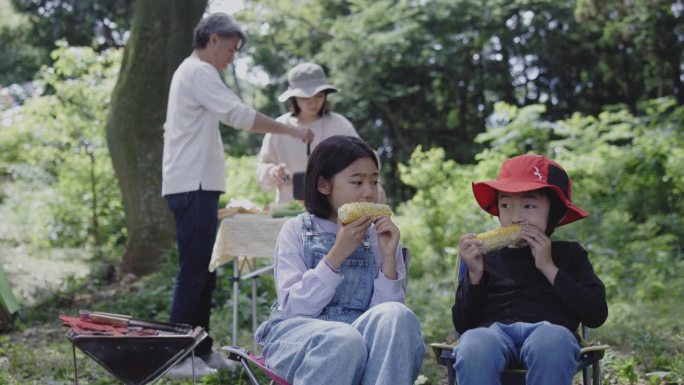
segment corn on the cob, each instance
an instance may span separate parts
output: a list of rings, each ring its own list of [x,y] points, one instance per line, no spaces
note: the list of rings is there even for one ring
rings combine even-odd
[[[338,209],[338,217],[343,224],[347,224],[350,223],[364,215],[368,215],[375,217],[382,215],[391,215],[392,213],[391,209],[388,205],[368,202],[356,202],[344,204]]]
[[[482,241],[485,252],[496,250],[518,242],[521,238],[522,225],[510,225],[512,226],[503,227],[498,229],[477,234],[475,238]]]

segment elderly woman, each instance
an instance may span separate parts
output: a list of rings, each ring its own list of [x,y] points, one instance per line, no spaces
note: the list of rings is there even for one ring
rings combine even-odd
[[[278,101],[288,103],[290,111],[275,119],[280,122],[292,125],[309,127],[315,134],[315,138],[310,147],[300,141],[284,135],[268,134],[264,136],[257,164],[257,178],[263,191],[270,191],[276,188],[276,202],[283,203],[293,201],[293,195],[292,174],[305,171],[308,155],[318,143],[333,135],[341,135],[359,137],[353,125],[343,116],[332,111],[326,95],[340,90],[329,83],[321,66],[314,63],[301,63],[288,71],[288,78],[289,88],[279,96]]]
[[[171,80],[164,134],[162,177],[162,193],[175,218],[179,259],[179,267],[170,310],[170,322],[188,324],[209,329],[211,293],[215,286],[216,273],[208,273],[208,267],[218,222],[217,217],[219,195],[225,191],[224,151],[219,130],[219,120],[234,128],[260,133],[275,133],[290,137],[303,144],[313,141],[312,130],[277,122],[246,105],[221,80],[220,72],[232,61],[235,53],[244,45],[246,38],[240,26],[231,16],[224,13],[215,13],[201,20],[195,28],[192,54],[179,65]],[[212,374],[215,368],[227,367],[229,363],[223,356],[213,351],[211,338],[207,338],[195,348],[198,358],[184,360],[169,372],[170,377],[192,377],[193,371],[197,375]]]

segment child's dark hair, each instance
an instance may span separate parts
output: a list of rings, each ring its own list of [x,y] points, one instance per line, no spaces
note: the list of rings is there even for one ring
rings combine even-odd
[[[544,188],[543,190],[548,198],[550,206],[549,207],[549,216],[548,216],[546,233],[548,237],[553,233],[556,227],[560,220],[564,217],[568,210],[567,206],[563,203],[556,193],[550,188]]]
[[[366,158],[372,159],[377,168],[378,162],[375,152],[365,141],[356,137],[338,135],[329,137],[318,144],[309,157],[306,170],[304,193],[304,200],[307,211],[321,218],[329,219],[333,209],[327,197],[318,191],[318,181],[320,176],[330,183],[334,176],[359,159]]]

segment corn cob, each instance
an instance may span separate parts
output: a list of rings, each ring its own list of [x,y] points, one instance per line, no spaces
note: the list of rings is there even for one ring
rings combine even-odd
[[[373,217],[384,215],[390,216],[392,213],[391,209],[388,205],[368,202],[356,202],[344,204],[338,209],[338,217],[343,224],[348,224],[365,215],[370,215]]]
[[[522,225],[513,225],[511,226],[503,227],[498,229],[477,234],[475,238],[482,241],[485,252],[496,250],[518,242],[521,238]]]

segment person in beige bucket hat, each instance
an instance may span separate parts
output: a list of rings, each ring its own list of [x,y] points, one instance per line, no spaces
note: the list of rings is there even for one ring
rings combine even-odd
[[[288,89],[279,96],[278,101],[285,102],[292,97],[309,98],[314,96],[320,92],[330,93],[339,91],[339,89],[328,83],[328,82],[322,67],[316,63],[307,62],[296,65],[288,73],[288,81],[289,85]]]
[[[257,179],[263,191],[269,191],[276,190],[276,203],[286,203],[295,199],[293,184],[295,177],[303,174],[306,168],[308,154],[322,141],[331,136],[339,135],[359,137],[355,128],[345,117],[331,110],[331,106],[327,99],[328,93],[339,92],[338,88],[330,84],[322,67],[316,63],[306,62],[297,65],[289,70],[287,76],[289,88],[278,97],[279,102],[288,103],[289,111],[275,120],[293,126],[302,126],[310,128],[315,134],[313,141],[309,146],[285,135],[267,134],[263,140],[257,163]]]

